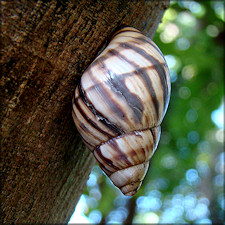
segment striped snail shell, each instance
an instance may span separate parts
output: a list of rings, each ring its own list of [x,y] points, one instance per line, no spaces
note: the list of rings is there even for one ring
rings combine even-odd
[[[75,94],[73,100],[73,109],[72,113],[75,124],[85,144],[93,153],[101,168],[111,180],[115,186],[119,188],[124,195],[131,196],[135,194],[141,185],[147,171],[149,165],[149,161],[153,155],[157,147],[161,132],[160,125],[167,109],[171,92],[169,71],[165,60],[160,50],[152,40],[146,37],[139,31],[129,26],[118,31],[113,37],[110,43],[105,49],[91,64],[83,74],[79,83],[75,90]]]

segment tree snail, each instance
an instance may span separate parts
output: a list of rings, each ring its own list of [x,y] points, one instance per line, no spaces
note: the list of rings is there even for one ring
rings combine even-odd
[[[83,74],[79,83],[75,90],[75,94],[73,98],[73,108],[72,113],[75,124],[86,146],[91,150],[103,171],[111,180],[115,186],[119,188],[124,195],[129,196],[136,194],[146,174],[149,165],[149,161],[153,155],[157,147],[159,141],[161,130],[160,125],[165,114],[169,103],[171,89],[169,71],[165,60],[160,50],[152,40],[146,37],[139,31],[130,27],[125,27],[114,34],[113,38],[109,44],[103,51],[90,65]]]

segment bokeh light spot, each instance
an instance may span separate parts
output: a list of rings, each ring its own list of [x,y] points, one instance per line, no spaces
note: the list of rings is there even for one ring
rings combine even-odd
[[[195,204],[196,206],[197,200],[196,195],[192,193],[191,193],[187,195],[186,195],[184,199],[184,206],[186,210],[193,208],[194,208]]]
[[[225,105],[221,104],[220,107],[212,112],[211,117],[212,121],[215,123],[218,128],[220,128],[224,129],[224,106]]]
[[[219,142],[223,143],[224,141],[224,130],[223,129],[219,129],[216,131],[216,135],[214,136],[216,136],[216,140]]]
[[[96,224],[100,223],[102,216],[101,212],[98,210],[94,210],[90,212],[89,217],[89,218],[92,222]]]
[[[91,173],[89,176],[89,178],[87,182],[87,186],[91,186],[91,187],[96,185],[97,183],[97,178],[94,173]]]
[[[199,142],[197,147],[200,152],[203,153],[207,153],[211,151],[211,147],[208,141],[202,141],[200,142]]]
[[[224,174],[225,172],[225,167],[224,163],[225,157],[225,153],[224,152],[220,153],[220,154],[217,158],[216,160],[217,162],[215,166],[215,172],[218,173]]]
[[[163,21],[172,21],[176,19],[177,17],[177,11],[174,9],[170,8],[166,10],[164,16],[163,17]]]
[[[198,160],[196,163],[196,167],[201,177],[205,178],[209,176],[210,172],[210,168],[207,163],[206,161]]]
[[[185,158],[189,157],[191,151],[190,148],[186,147],[183,147],[179,149],[179,156],[183,159],[187,159]]]
[[[187,87],[181,87],[179,90],[179,96],[183,99],[187,99],[191,96],[191,92],[189,88]]]
[[[224,185],[224,178],[222,174],[217,175],[214,179],[214,184],[219,187],[223,187]]]
[[[217,200],[220,206],[224,211],[225,209],[225,198],[224,193],[222,193],[218,195]]]
[[[145,222],[149,223],[156,224],[159,222],[159,216],[155,213],[151,212],[147,214],[146,214],[145,218]]]
[[[195,27],[197,22],[196,23],[196,19],[190,12],[186,11],[184,12],[182,12],[178,14],[178,21],[182,24],[186,26],[193,27],[191,28]]]
[[[178,26],[172,23],[167,23],[165,26],[165,28],[163,32],[161,32],[160,37],[161,41],[165,43],[169,43],[175,40],[179,34],[179,30]]]
[[[208,25],[206,28],[206,33],[211,37],[217,37],[219,33],[219,29],[214,25]]]
[[[205,14],[205,10],[203,6],[199,3],[195,1],[190,1],[189,8],[192,13],[199,17],[201,17]]]
[[[199,135],[197,131],[190,131],[187,136],[187,138],[189,142],[189,143],[194,144],[196,144],[199,140]]]
[[[190,43],[188,39],[186,38],[182,38],[184,37],[180,38],[176,41],[176,46],[177,44],[178,49],[183,51],[188,49],[190,47]]]
[[[170,70],[170,75],[171,83],[174,83],[177,79],[177,72],[175,70],[171,69]]]
[[[182,70],[182,77],[187,80],[191,80],[196,74],[196,70],[194,66],[192,65],[189,65],[185,66]]]
[[[197,110],[191,109],[190,108],[186,114],[186,118],[188,122],[193,123],[197,120],[198,116],[198,113],[195,111]]]
[[[209,215],[209,211],[207,205],[202,203],[198,203],[195,208],[194,211],[194,213],[198,219],[201,219],[208,216]]]
[[[186,180],[187,180],[189,184],[194,185],[198,184],[199,182],[199,176],[197,170],[193,169],[189,169],[186,173]]]
[[[177,164],[177,159],[173,156],[174,155],[168,154],[164,156],[161,161],[162,166],[167,169],[171,169],[175,168]]]
[[[213,7],[217,17],[223,21],[225,21],[224,14],[224,2],[222,1],[212,1],[211,3]]]
[[[122,207],[120,207],[115,210],[111,211],[109,215],[108,214],[107,219],[108,223],[120,223],[125,220],[126,216],[127,218],[127,213],[128,213],[126,208]]]

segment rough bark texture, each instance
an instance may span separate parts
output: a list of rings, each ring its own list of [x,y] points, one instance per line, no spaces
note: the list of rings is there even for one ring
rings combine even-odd
[[[71,101],[75,86],[82,73],[99,52],[117,27],[124,24],[137,28],[152,37],[160,21],[164,11],[169,5],[168,1],[135,1],[123,0],[101,1],[84,0],[80,1],[54,1],[16,0],[12,1],[1,1],[1,78],[0,83],[1,111],[1,223],[67,223],[84,188],[90,172],[95,161],[89,151],[84,147],[73,123],[71,115]]]

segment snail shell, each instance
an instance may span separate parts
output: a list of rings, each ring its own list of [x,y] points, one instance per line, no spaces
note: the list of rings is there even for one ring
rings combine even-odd
[[[167,109],[171,92],[169,71],[165,60],[160,50],[152,40],[146,37],[137,30],[129,26],[118,31],[105,49],[91,64],[83,74],[79,83],[75,90],[72,115],[77,128],[85,144],[93,153],[101,168],[111,180],[115,186],[119,188],[124,195],[131,196],[135,194],[139,188],[145,176],[149,165],[149,161],[153,155],[157,147],[161,132],[160,125]]]

